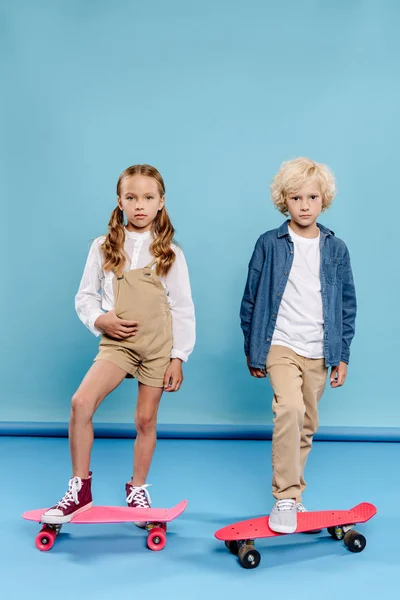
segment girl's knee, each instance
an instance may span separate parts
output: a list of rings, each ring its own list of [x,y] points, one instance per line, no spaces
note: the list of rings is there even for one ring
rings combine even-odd
[[[86,417],[90,419],[93,415],[95,411],[95,403],[91,397],[81,392],[77,391],[73,396],[71,402],[71,411],[72,417]]]
[[[152,433],[156,428],[156,417],[150,414],[142,413],[136,413],[135,418],[135,423],[136,429],[138,433],[147,434]]]

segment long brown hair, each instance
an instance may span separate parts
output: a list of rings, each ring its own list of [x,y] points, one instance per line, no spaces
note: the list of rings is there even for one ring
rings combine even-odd
[[[154,239],[150,246],[150,252],[157,261],[156,270],[157,275],[162,276],[166,276],[173,264],[176,256],[171,247],[175,231],[164,206],[158,213],[152,224],[152,231]],[[117,206],[113,211],[108,226],[109,232],[102,246],[104,257],[103,269],[106,271],[113,271],[120,276],[128,259],[124,250],[125,235],[124,218],[123,211]],[[150,165],[145,164],[141,165],[134,165],[125,169],[118,179],[117,186],[117,196],[120,197],[121,193],[121,183],[127,177],[135,175],[141,175],[153,178],[157,184],[160,196],[165,197],[165,185],[162,176],[156,168]]]

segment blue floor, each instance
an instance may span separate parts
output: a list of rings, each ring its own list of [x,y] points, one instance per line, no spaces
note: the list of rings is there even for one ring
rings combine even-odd
[[[187,511],[169,526],[166,548],[160,552],[147,551],[144,532],[129,524],[109,525],[65,525],[51,552],[39,552],[33,544],[39,525],[21,520],[22,511],[51,505],[64,494],[70,472],[67,439],[2,437],[0,441],[0,461],[1,490],[0,499],[0,597],[15,599],[111,598],[115,600],[132,598],[197,599],[267,597],[306,599],[350,597],[374,600],[392,595],[398,597],[399,540],[400,444],[329,442],[316,442],[307,467],[308,492],[303,500],[309,509],[346,509],[364,500],[376,504],[379,512],[375,518],[357,528],[367,537],[367,547],[361,554],[352,554],[339,542],[332,540],[326,531],[317,536],[295,535],[259,541],[257,546],[262,556],[258,569],[245,570],[213,535],[216,529],[232,522],[269,512],[272,502],[270,491],[270,442],[236,441],[161,440],[158,444],[149,480],[154,506],[171,506],[185,498],[189,501]],[[92,462],[94,503],[112,505],[124,503],[124,484],[131,474],[132,440],[98,439],[95,443]]]

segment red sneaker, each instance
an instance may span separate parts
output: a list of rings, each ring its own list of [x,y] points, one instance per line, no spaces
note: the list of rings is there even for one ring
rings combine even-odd
[[[150,486],[147,484],[140,486],[134,486],[130,483],[126,483],[126,501],[129,507],[136,508],[151,508],[151,500],[150,495],[147,489]],[[147,522],[135,522],[136,527],[145,528]]]
[[[76,515],[92,507],[91,478],[92,473],[90,471],[88,479],[82,479],[79,477],[72,478],[69,482],[69,487],[67,492],[59,502],[44,513],[41,518],[43,523],[52,524],[61,524],[69,522]]]

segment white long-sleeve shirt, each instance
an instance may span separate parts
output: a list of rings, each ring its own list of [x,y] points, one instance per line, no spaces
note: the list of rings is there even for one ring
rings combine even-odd
[[[172,317],[173,347],[171,353],[171,358],[179,358],[186,363],[194,347],[195,341],[195,316],[187,265],[183,252],[179,247],[172,245],[176,258],[167,276],[160,279],[166,291]],[[85,325],[96,336],[100,335],[101,331],[95,327],[94,323],[99,316],[114,308],[113,273],[104,271],[102,267],[104,258],[101,246],[105,240],[105,236],[101,236],[94,241],[90,249],[78,292],[75,298],[75,306],[78,316]],[[154,259],[148,248],[154,239],[150,231],[141,234],[125,230],[125,252],[130,259],[125,266],[125,270],[144,268]]]

